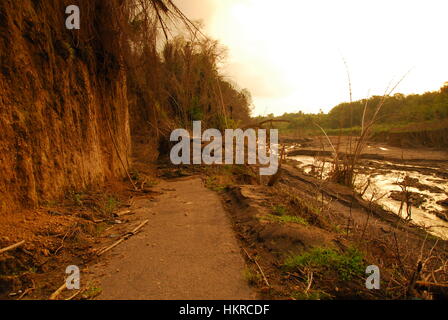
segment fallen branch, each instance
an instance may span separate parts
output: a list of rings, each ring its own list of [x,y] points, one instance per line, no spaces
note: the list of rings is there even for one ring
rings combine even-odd
[[[313,280],[313,274],[312,270],[309,274],[308,281],[308,285],[305,291],[306,295],[308,292],[311,288],[311,287]]]
[[[81,289],[83,290],[80,290],[76,293],[69,297],[70,298],[64,299],[67,301],[71,300],[78,296],[80,294],[85,291],[85,289]]]
[[[116,217],[120,217],[128,215],[132,215],[135,213],[130,210],[125,210],[114,214]]]
[[[251,257],[247,251],[243,248],[244,251],[250,260],[254,262],[257,266],[265,282],[268,287],[271,287],[261,267],[256,260]]]
[[[20,246],[24,244],[25,242],[25,240],[23,240],[20,242],[15,244],[2,249],[0,249],[0,254],[4,253],[11,250],[15,249]]]
[[[65,281],[64,284],[55,291],[49,298],[49,300],[56,300],[59,295],[67,288],[66,285]]]
[[[149,220],[145,220],[133,230],[123,235],[121,238],[111,245],[105,248],[100,250],[97,254],[99,256],[109,251],[134,235],[144,226],[149,222]]]
[[[119,240],[114,243],[110,246],[103,249],[98,252],[97,255],[100,256],[105,253],[109,251],[120,244],[120,243],[125,241],[127,239],[123,238],[120,238]]]
[[[426,287],[433,287],[448,288],[448,284],[436,283],[421,281],[417,281],[416,284],[417,286]]]
[[[32,286],[31,288],[27,288],[17,299],[17,300],[21,300],[28,294],[34,290],[35,290],[35,284],[33,280],[31,280],[32,282]]]

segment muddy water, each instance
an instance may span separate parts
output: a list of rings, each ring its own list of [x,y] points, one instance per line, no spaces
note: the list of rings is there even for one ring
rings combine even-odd
[[[401,201],[391,198],[391,194],[403,191],[399,184],[407,176],[412,179],[418,179],[419,188],[410,185],[407,189],[408,191],[416,194],[421,200],[421,204],[412,205],[411,210],[411,221],[416,224],[427,228],[428,232],[443,239],[448,240],[448,222],[440,218],[436,215],[436,211],[440,213],[447,209],[436,203],[448,198],[448,179],[444,179],[430,173],[426,174],[421,173],[419,169],[429,167],[423,167],[406,165],[406,169],[401,170],[399,165],[386,161],[378,161],[368,160],[358,170],[355,182],[356,190],[361,193],[366,187],[369,179],[371,181],[362,197],[369,202],[371,199],[380,205],[385,209],[396,214],[400,213]],[[326,179],[331,168],[331,162],[320,159],[310,156],[295,156],[289,158],[302,162],[297,166],[306,173]],[[404,204],[400,215],[404,218],[407,218],[406,204]],[[393,165],[396,169],[381,169],[389,165]]]

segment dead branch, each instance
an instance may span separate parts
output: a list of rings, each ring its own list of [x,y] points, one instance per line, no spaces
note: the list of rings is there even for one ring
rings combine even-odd
[[[80,290],[76,293],[69,297],[70,298],[64,299],[67,301],[72,300],[80,294],[85,291],[85,289],[81,289],[83,290]]]
[[[249,259],[250,260],[254,262],[257,266],[265,282],[268,287],[271,287],[261,267],[256,260],[251,257],[247,251],[243,248],[244,252],[245,252]]]
[[[35,290],[35,283],[32,279],[31,281],[32,282],[32,286],[31,288],[27,288],[17,299],[17,300],[21,300],[22,299],[28,294],[34,290]]]
[[[21,246],[25,243],[25,240],[23,240],[15,244],[2,249],[0,249],[0,254],[4,253],[11,250],[15,249]]]
[[[416,284],[418,286],[425,287],[430,288],[428,287],[433,287],[448,288],[448,284],[438,283],[429,282],[423,281],[417,281]]]
[[[66,286],[66,282],[64,282],[64,284],[57,289],[49,298],[49,300],[56,300],[59,295],[67,288]]]
[[[97,254],[99,256],[109,251],[134,235],[144,226],[149,222],[149,220],[145,220],[133,230],[123,235],[121,238],[111,245],[105,248],[100,250]]]
[[[305,293],[309,293],[308,292],[310,289],[312,284],[313,278],[313,273],[311,270],[308,277],[308,285],[305,291]]]
[[[136,214],[130,210],[124,210],[122,211],[121,211],[117,213],[113,214],[117,217],[120,217],[130,215]]]

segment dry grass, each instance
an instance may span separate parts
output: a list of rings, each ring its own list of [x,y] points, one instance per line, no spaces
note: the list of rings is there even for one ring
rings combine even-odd
[[[339,136],[336,145],[333,144],[324,129],[320,125],[316,124],[324,134],[333,150],[333,159],[331,171],[329,175],[331,181],[352,187],[354,186],[356,171],[361,155],[367,144],[367,142],[372,136],[372,129],[379,117],[379,114],[386,101],[386,98],[391,95],[407,75],[407,74],[397,81],[393,87],[388,86],[378,104],[373,108],[372,112],[368,112],[369,107],[367,99],[364,108],[362,119],[361,129],[359,137],[354,137],[350,134],[347,149],[345,152],[341,152],[340,147],[341,136]],[[350,103],[352,101],[352,96],[351,81],[349,76]],[[371,114],[371,116],[367,118],[367,114]]]

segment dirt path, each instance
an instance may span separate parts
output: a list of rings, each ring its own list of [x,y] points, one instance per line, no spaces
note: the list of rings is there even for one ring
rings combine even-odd
[[[249,287],[243,275],[245,264],[228,218],[224,210],[218,195],[204,187],[202,181],[197,177],[177,181],[163,182],[155,188],[164,193],[151,202],[150,197],[136,200],[130,210],[137,213],[131,217],[137,223],[145,219],[150,220],[141,233],[131,238],[102,257],[102,261],[89,270],[94,279],[99,280],[102,292],[96,299],[161,299],[254,299],[255,295]]]

